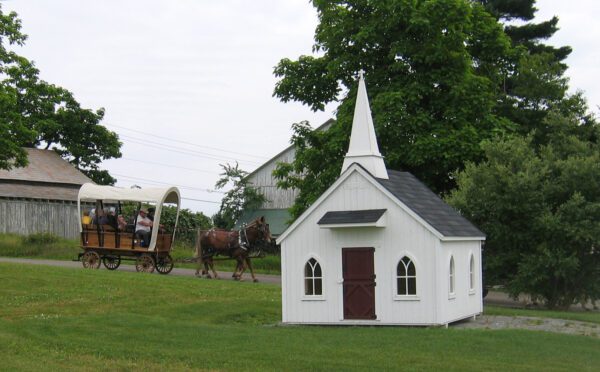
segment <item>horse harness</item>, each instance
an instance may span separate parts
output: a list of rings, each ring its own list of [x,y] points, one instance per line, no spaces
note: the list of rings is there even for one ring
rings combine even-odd
[[[237,241],[230,238],[237,232],[233,231],[228,233],[230,237],[228,241],[228,250],[231,256],[232,251],[238,248],[238,247],[245,251],[249,251],[252,247],[248,239],[247,234],[247,229],[256,223],[253,223],[249,225],[243,224],[241,229],[238,232],[238,237]],[[210,248],[206,250],[209,255],[214,254],[214,249]],[[258,230],[264,234],[264,228],[259,227]],[[211,229],[209,233],[216,233],[216,229]]]

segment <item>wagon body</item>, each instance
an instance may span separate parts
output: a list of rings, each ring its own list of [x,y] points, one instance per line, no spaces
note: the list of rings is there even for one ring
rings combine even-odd
[[[152,272],[155,268],[159,273],[167,274],[173,269],[173,261],[170,255],[174,240],[180,205],[180,195],[178,189],[174,187],[167,188],[127,189],[109,186],[100,186],[92,184],[84,184],[79,191],[78,204],[78,210],[81,215],[81,203],[92,202],[101,207],[105,203],[111,203],[134,202],[138,203],[134,225],[137,220],[137,216],[143,203],[155,205],[154,226],[149,245],[144,247],[140,238],[136,236],[135,231],[121,231],[116,224],[91,224],[89,218],[80,217],[80,246],[84,251],[78,256],[85,268],[98,268],[101,262],[110,270],[118,268],[122,260],[134,260],[138,271]],[[162,209],[165,203],[177,204],[177,214],[174,228],[172,233],[163,233],[159,227]]]

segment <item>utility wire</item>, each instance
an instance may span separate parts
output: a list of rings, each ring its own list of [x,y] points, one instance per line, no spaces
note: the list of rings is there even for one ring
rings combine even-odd
[[[180,199],[185,200],[196,201],[210,203],[216,204],[220,204],[220,202],[214,201],[205,200],[192,198],[185,198],[183,197]]]
[[[171,168],[176,168],[191,171],[206,173],[213,174],[219,174],[221,173],[215,171],[211,171],[185,167],[177,166],[169,164],[155,162],[144,160],[135,159],[126,157],[123,157],[119,159],[144,163],[156,165],[163,166]]]
[[[130,136],[124,135],[123,137],[127,138],[131,142],[144,145],[153,144],[152,148],[157,148],[177,153],[204,158],[220,161],[224,161],[223,157],[219,157],[214,155],[200,152],[194,150],[182,149],[172,146],[163,144],[158,142],[146,140],[141,140]],[[227,157],[231,160],[247,163],[258,164],[260,163],[254,161],[248,160],[240,160],[233,158]]]
[[[268,157],[255,155],[227,150],[219,148],[202,145],[180,140],[162,136],[158,136],[154,134],[121,126],[113,124],[106,124],[109,126],[118,128],[150,136],[159,138],[170,141],[189,145],[197,147],[202,148],[225,152],[233,154],[248,156],[260,159],[268,159]]]
[[[166,185],[177,186],[183,188],[202,191],[213,193],[225,194],[225,192],[211,189],[206,189],[189,186],[175,184],[152,180],[147,179],[143,178],[112,173],[112,175],[128,179],[139,180],[152,183]]]
[[[202,202],[216,204],[220,204],[220,202],[216,201],[207,200],[201,199],[191,198],[181,197],[182,200],[186,200]]]

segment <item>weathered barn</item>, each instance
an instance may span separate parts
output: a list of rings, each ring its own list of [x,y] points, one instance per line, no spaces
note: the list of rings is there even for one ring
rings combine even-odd
[[[285,190],[277,187],[277,181],[272,174],[278,163],[284,162],[289,163],[293,161],[295,157],[295,151],[294,146],[289,146],[249,174],[247,178],[252,185],[262,194],[265,196],[266,200],[257,210],[249,210],[244,212],[237,225],[249,222],[260,216],[264,216],[269,224],[271,233],[275,237],[279,236],[287,227],[291,216],[287,210],[293,205],[298,193],[296,189],[289,189]],[[314,130],[327,130],[335,121],[330,119]]]
[[[9,171],[0,169],[0,233],[15,233],[23,235],[42,232],[47,232],[66,238],[77,238],[79,234],[79,229],[77,205],[77,197],[80,186],[85,183],[92,182],[89,178],[63,159],[55,151],[27,148],[29,165],[22,168],[14,168]]]
[[[378,148],[364,81],[361,75],[349,147],[340,176],[332,186],[276,240],[281,246],[282,274],[282,318],[285,323],[395,325],[439,325],[474,316],[482,312],[481,247],[485,235],[436,195],[410,173],[387,170]]]

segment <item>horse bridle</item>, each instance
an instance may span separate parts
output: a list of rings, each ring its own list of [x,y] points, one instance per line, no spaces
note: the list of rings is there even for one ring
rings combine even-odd
[[[252,227],[258,224],[258,220],[256,220],[251,223],[247,225],[245,224],[242,225],[242,229],[240,229],[239,240],[240,246],[243,250],[247,250],[251,247],[247,237],[247,230]],[[258,241],[262,241],[266,240],[266,235],[269,224],[263,223],[256,228],[262,234]]]

